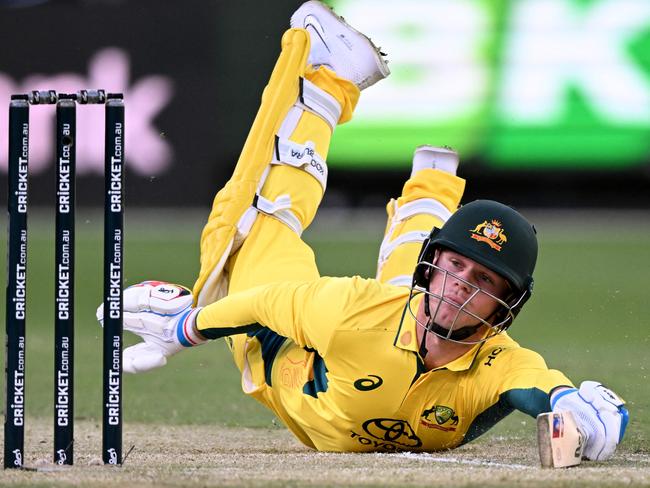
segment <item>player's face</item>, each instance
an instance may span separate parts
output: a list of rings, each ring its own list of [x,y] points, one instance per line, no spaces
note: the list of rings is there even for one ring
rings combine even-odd
[[[430,291],[434,294],[443,296],[445,300],[429,296],[429,303],[431,315],[435,313],[434,320],[437,324],[445,328],[449,328],[453,325],[455,329],[470,325],[476,325],[479,321],[472,314],[482,318],[488,320],[498,307],[498,303],[490,295],[503,299],[507,294],[509,286],[506,280],[496,273],[471,259],[450,250],[440,250],[434,260],[436,265],[447,273],[438,270],[434,271],[430,284]],[[476,292],[479,288],[483,292]]]

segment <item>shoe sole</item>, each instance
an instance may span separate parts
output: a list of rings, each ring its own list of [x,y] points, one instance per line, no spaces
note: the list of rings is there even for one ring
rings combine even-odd
[[[348,24],[343,17],[339,16],[333,9],[317,0],[312,0],[303,4],[292,16],[290,22],[290,27],[296,27],[305,28],[305,26],[298,26],[295,18],[303,8],[310,8],[310,12],[305,16],[300,15],[301,18],[306,18],[311,15],[318,19],[320,13],[329,16],[353,33],[357,35],[375,54],[375,59],[376,67],[384,79],[390,74],[390,70],[384,57],[379,48],[373,43],[371,39]]]

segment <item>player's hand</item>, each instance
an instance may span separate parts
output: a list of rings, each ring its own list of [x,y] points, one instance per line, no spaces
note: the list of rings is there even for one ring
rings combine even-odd
[[[146,371],[165,365],[168,357],[186,348],[204,342],[192,329],[200,308],[192,308],[193,297],[191,291],[183,286],[157,281],[146,281],[123,290],[123,319],[124,329],[141,337],[145,341],[124,349],[123,355],[123,371],[130,373],[137,373]],[[97,311],[97,318],[103,326],[104,311],[102,303]]]
[[[605,460],[611,457],[623,438],[628,421],[628,412],[624,405],[624,401],[611,390],[594,381],[583,381],[579,390],[574,388],[563,390],[553,395],[551,405],[553,411],[571,411],[574,415],[576,421],[585,438],[585,448],[582,457],[592,460]]]

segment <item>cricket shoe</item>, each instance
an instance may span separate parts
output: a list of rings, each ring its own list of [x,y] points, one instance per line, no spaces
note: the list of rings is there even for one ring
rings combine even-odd
[[[291,28],[305,28],[310,34],[311,46],[308,61],[314,68],[324,66],[332,70],[339,76],[352,82],[361,90],[374,84],[390,74],[385,55],[374,45],[370,39],[350,26],[330,8],[317,0],[310,0],[302,5],[292,16],[290,22]]]

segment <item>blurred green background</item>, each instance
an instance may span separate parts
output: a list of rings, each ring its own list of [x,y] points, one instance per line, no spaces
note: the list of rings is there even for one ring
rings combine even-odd
[[[609,213],[602,211],[571,213],[529,213],[539,230],[540,252],[534,296],[511,329],[512,337],[543,355],[549,366],[563,371],[576,383],[589,378],[604,382],[627,400],[631,416],[627,444],[634,449],[646,449],[650,433],[650,390],[648,386],[650,333],[647,279],[649,275],[650,223],[645,213]],[[174,356],[165,368],[137,376],[126,375],[124,390],[124,422],[193,424],[214,423],[231,426],[268,427],[277,423],[271,414],[241,392],[237,371],[222,340]],[[174,211],[153,209],[128,212],[126,218],[125,275],[126,285],[153,278],[191,285],[198,271],[198,238],[207,211]],[[27,417],[53,418],[53,228],[51,212],[41,210],[30,213],[27,348]],[[102,266],[102,222],[101,213],[78,212],[77,250],[75,387],[75,414],[78,419],[101,419],[101,329],[95,319],[95,309],[101,300]],[[360,210],[324,213],[305,234],[305,239],[314,247],[322,274],[374,276],[377,251],[384,223],[382,212]],[[533,420],[516,412],[491,432],[498,434],[522,435],[533,431]],[[4,318],[4,295],[0,303]],[[127,343],[132,343],[135,337],[128,335]],[[0,283],[5,288],[5,274]],[[4,238],[0,244],[4,254]]]
[[[464,157],[483,161],[489,167],[511,170],[534,169],[623,169],[647,165],[650,148],[650,9],[647,0],[402,0],[396,9],[394,2],[371,0],[330,0],[335,9],[387,49],[391,76],[363,95],[352,124],[341,127],[329,155],[330,161],[344,168],[353,164],[362,168],[399,167],[416,146],[426,141],[435,145],[447,144],[459,151]]]

